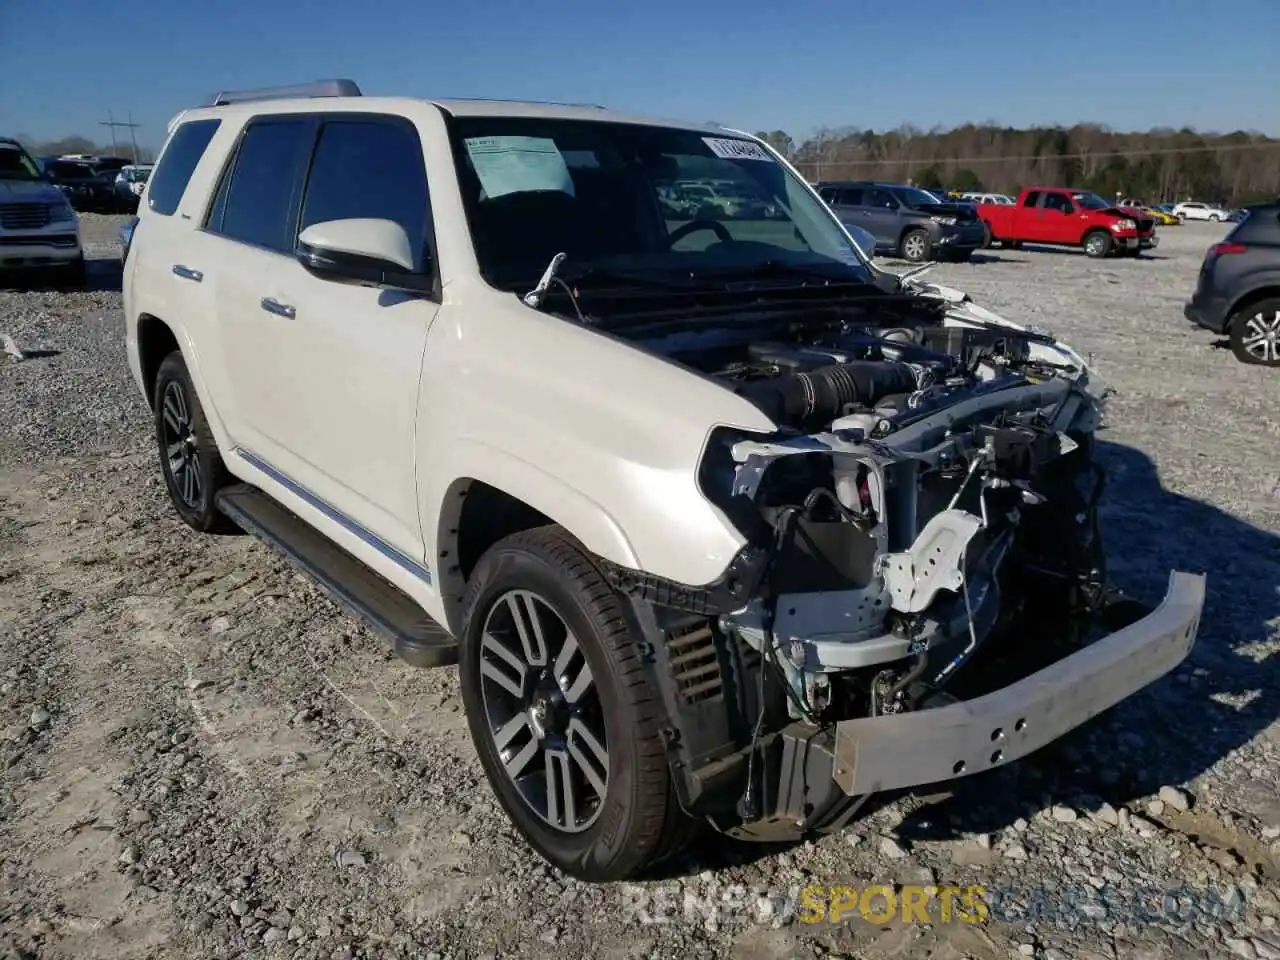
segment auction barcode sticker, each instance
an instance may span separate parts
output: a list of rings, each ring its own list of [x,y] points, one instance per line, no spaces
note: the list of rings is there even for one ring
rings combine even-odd
[[[743,159],[773,162],[773,157],[760,145],[751,141],[731,138],[718,138],[704,137],[703,140],[717,157],[730,160]]]

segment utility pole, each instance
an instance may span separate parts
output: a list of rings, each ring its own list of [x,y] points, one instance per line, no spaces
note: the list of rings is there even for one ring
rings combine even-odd
[[[99,122],[99,125],[107,126],[111,130],[113,154],[118,154],[118,143],[116,133],[116,128],[124,128],[129,130],[130,141],[132,148],[132,158],[134,163],[138,163],[138,152],[135,131],[140,125],[132,121],[132,114],[129,112],[129,120],[125,122],[115,121],[112,112],[108,110],[108,120]]]

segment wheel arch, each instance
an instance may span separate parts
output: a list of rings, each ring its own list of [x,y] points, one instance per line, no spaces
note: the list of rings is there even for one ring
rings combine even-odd
[[[156,376],[165,357],[175,350],[180,352],[216,443],[220,450],[226,451],[232,448],[224,423],[210,393],[208,383],[203,374],[195,348],[184,330],[155,314],[143,312],[138,315],[135,332],[138,369],[140,384],[149,408],[154,412]]]
[[[472,459],[466,470],[449,471],[455,478],[444,489],[436,511],[434,559],[441,601],[449,630],[456,635],[461,630],[462,599],[476,563],[488,548],[506,536],[534,527],[555,524],[562,528],[588,552],[627,567],[639,567],[634,549],[618,523],[602,507],[572,487],[535,466],[518,461],[485,447],[484,464]]]
[[[1258,303],[1268,299],[1280,299],[1280,280],[1253,289],[1240,296],[1231,306],[1227,312],[1227,322],[1223,332],[1229,333],[1242,313]]]

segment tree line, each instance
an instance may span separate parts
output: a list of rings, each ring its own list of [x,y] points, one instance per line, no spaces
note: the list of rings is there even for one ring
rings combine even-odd
[[[133,154],[133,145],[129,142],[117,142],[114,146],[110,143],[97,143],[90,138],[79,135],[72,135],[53,140],[40,140],[25,134],[18,134],[13,138],[18,140],[31,155],[36,157],[57,156],[68,154],[89,154],[103,156],[116,156],[129,158],[139,162],[151,162],[154,158],[154,151],[140,144],[137,149],[137,158]]]
[[[920,187],[1016,194],[1023,186],[1040,184],[1090,189],[1105,197],[1121,196],[1151,203],[1192,199],[1236,205],[1280,197],[1280,140],[1254,132],[1203,133],[1190,129],[1155,128],[1145,132],[1117,132],[1097,123],[1023,129],[989,123],[923,130],[906,124],[892,131],[824,128],[798,143],[782,129],[759,133],[811,180],[858,179],[911,183]]]

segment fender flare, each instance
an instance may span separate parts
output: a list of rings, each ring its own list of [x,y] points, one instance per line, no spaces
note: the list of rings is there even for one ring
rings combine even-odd
[[[466,585],[455,564],[458,521],[466,491],[474,481],[487,484],[523,502],[562,527],[589,552],[626,568],[641,569],[635,550],[619,523],[605,508],[578,489],[538,465],[472,436],[445,440],[439,447],[448,451],[447,457],[431,469],[440,478],[450,478],[425,491],[421,509],[425,527],[434,516],[435,530],[432,565],[438,569],[439,587],[451,630],[457,628],[458,605]]]

